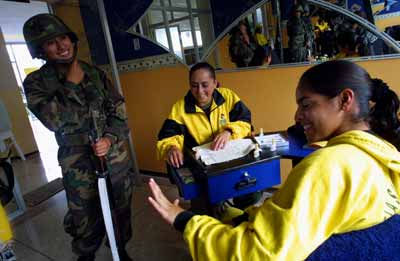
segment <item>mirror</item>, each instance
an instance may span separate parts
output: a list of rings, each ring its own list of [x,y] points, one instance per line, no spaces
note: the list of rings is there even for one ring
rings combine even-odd
[[[130,30],[143,36],[171,51],[187,65],[191,65],[198,61],[205,60],[212,64],[217,68],[228,69],[298,63],[308,63],[340,58],[348,58],[373,57],[395,54],[400,48],[396,49],[392,48],[379,32],[374,32],[374,25],[366,20],[374,22],[380,31],[388,31],[395,39],[399,40],[399,29],[400,19],[389,27],[382,17],[390,10],[400,13],[400,3],[390,5],[378,0],[371,0],[371,6],[365,6],[363,2],[352,0],[345,1],[339,0],[333,2],[332,6],[347,7],[346,15],[333,8],[320,3],[326,1],[312,0],[300,0],[296,1],[288,0],[268,0],[259,2],[235,20],[222,34],[215,38],[211,7],[210,0],[155,0],[146,13]]]
[[[204,50],[208,48],[214,40],[214,33],[213,31],[210,4],[208,0],[155,0],[140,21],[131,28],[130,31],[136,32],[171,51],[186,64],[193,64],[200,60],[204,53]]]
[[[397,51],[390,46],[375,32],[370,29],[366,20],[360,22],[343,14],[304,1],[297,4],[292,4],[290,9],[280,8],[272,1],[268,1],[240,18],[215,46],[212,55],[208,57],[207,61],[215,65],[219,64],[214,59],[217,53],[220,58],[219,67],[226,69],[240,68],[254,66],[317,62],[331,59],[372,57],[377,58],[384,55],[389,56],[397,55]],[[367,13],[360,5],[352,4],[352,15],[368,19]],[[391,35],[399,41],[399,26],[393,26]],[[340,6],[346,2],[335,3]],[[370,20],[374,19],[371,12]],[[381,31],[386,30],[380,26]]]

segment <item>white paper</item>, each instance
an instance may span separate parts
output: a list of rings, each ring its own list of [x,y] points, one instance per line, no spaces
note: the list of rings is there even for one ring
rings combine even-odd
[[[255,144],[249,139],[235,139],[237,140],[232,140],[227,143],[224,149],[215,151],[210,149],[212,143],[208,143],[200,146],[194,147],[193,150],[196,154],[196,158],[202,160],[204,164],[209,165],[225,162],[246,156],[249,152],[255,148]]]

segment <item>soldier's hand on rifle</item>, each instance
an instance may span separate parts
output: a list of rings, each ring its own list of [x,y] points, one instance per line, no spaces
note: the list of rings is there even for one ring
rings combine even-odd
[[[95,155],[99,157],[105,156],[110,148],[112,143],[110,139],[107,137],[102,137],[104,138],[100,138],[98,142],[92,145]]]
[[[78,62],[77,59],[74,59],[74,60],[69,67],[66,78],[66,80],[75,84],[79,84],[83,79],[84,75],[84,72]]]

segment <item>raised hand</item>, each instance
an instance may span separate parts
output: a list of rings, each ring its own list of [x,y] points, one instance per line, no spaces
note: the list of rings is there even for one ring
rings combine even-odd
[[[148,199],[151,204],[159,213],[162,217],[168,224],[173,225],[174,222],[177,215],[184,211],[184,209],[179,206],[179,199],[175,199],[173,203],[168,200],[165,196],[156,182],[152,179],[151,178],[148,184],[152,193],[152,197],[148,197]]]

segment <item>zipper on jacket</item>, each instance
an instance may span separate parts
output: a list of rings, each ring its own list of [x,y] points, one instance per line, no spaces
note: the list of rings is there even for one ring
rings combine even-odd
[[[211,112],[207,115],[207,113],[204,113],[206,112],[202,109],[203,112],[207,117],[208,121],[209,122],[212,134],[212,138],[214,138],[211,140],[214,140],[215,136],[214,132],[210,118],[212,112],[217,109],[220,105],[218,105],[213,109],[209,111]]]

